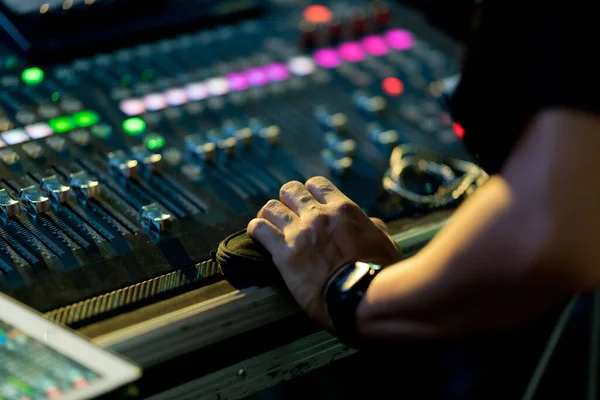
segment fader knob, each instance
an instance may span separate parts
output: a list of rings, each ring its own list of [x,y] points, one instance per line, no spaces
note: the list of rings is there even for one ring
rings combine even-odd
[[[164,232],[170,229],[172,221],[171,215],[161,208],[159,204],[153,203],[142,207],[140,211],[140,216],[142,221],[142,225],[149,231],[156,233]]]
[[[98,181],[91,179],[88,174],[84,171],[80,171],[70,175],[69,180],[69,184],[74,191],[83,199],[89,199],[94,198],[98,196],[100,192],[100,187]]]
[[[5,189],[0,189],[0,213],[6,218],[17,216],[20,214],[20,206],[19,202],[13,199]]]
[[[56,175],[52,175],[42,179],[40,186],[41,189],[46,191],[55,201],[61,204],[65,203],[72,198],[72,194],[70,186],[63,185]]]
[[[38,188],[34,186],[30,186],[21,189],[19,195],[19,199],[24,206],[30,213],[35,214],[42,214],[48,212],[50,209],[50,202],[48,197],[44,196]]]
[[[138,161],[129,157],[123,150],[117,150],[119,151],[112,152],[108,154],[108,162],[111,167],[125,177],[129,179],[138,177]]]

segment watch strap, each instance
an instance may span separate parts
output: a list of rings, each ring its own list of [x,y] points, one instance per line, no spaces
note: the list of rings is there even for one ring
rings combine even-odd
[[[361,338],[358,332],[356,317],[356,310],[370,284],[374,278],[383,268],[379,265],[361,262],[354,262],[343,267],[331,278],[326,288],[325,297],[325,301],[328,313],[339,340],[350,347],[357,348],[363,347]]]

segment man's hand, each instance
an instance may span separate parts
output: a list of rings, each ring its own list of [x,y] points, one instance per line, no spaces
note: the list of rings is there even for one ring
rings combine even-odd
[[[268,202],[248,225],[248,233],[267,248],[292,294],[303,309],[316,321],[328,329],[332,329],[324,303],[324,292],[327,282],[340,268],[349,263],[357,261],[369,262],[386,266],[398,261],[399,253],[383,222],[377,219],[371,219],[354,203],[325,178],[316,177],[310,179],[304,184],[295,181],[285,184],[280,190],[280,201],[272,200]]]

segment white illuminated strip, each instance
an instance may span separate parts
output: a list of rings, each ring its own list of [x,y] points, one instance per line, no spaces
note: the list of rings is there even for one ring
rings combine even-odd
[[[120,104],[120,108],[123,113],[129,116],[134,116],[142,114],[147,110],[144,103],[142,100],[133,98],[135,99],[131,99],[123,100]]]
[[[206,86],[208,91],[210,95],[217,96],[223,95],[229,92],[229,86],[227,80],[223,78],[213,78],[206,81]]]
[[[164,95],[168,104],[172,106],[178,106],[184,104],[188,102],[188,96],[186,90],[182,88],[174,88],[168,90],[164,92]]]
[[[201,83],[190,83],[185,87],[187,95],[190,100],[195,101],[202,100],[208,97],[209,95],[208,89],[205,84]]]
[[[27,133],[31,139],[38,139],[53,135],[53,131],[51,127],[46,123],[38,123],[32,125],[26,126],[25,129]]]
[[[168,105],[167,101],[164,95],[159,93],[152,93],[144,96],[144,104],[147,110],[154,111],[161,110],[167,107]]]
[[[288,63],[288,68],[292,74],[299,76],[305,76],[315,72],[316,66],[312,58],[304,56],[299,56],[297,57],[293,57]]]
[[[25,142],[30,140],[29,136],[26,134],[25,130],[21,129],[15,129],[6,132],[2,134],[2,137],[5,143],[9,145],[19,144],[20,143]]]

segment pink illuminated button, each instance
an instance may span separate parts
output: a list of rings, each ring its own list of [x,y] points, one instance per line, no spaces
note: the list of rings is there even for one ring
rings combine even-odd
[[[344,60],[351,62],[360,62],[365,58],[365,54],[362,48],[358,43],[352,42],[347,42],[340,45],[339,49],[339,53]]]
[[[46,123],[39,123],[27,126],[26,125],[25,129],[28,135],[33,139],[37,139],[49,136],[53,134],[53,129]]]
[[[6,146],[6,142],[5,144],[4,142],[0,140],[0,148],[1,148]]]
[[[237,91],[241,91],[246,89],[249,87],[249,83],[247,78],[244,74],[240,73],[233,73],[226,76],[229,86],[232,90]]]
[[[208,97],[209,94],[208,89],[203,83],[191,83],[186,85],[186,89],[187,95],[189,99],[195,101],[202,100]]]
[[[260,68],[252,68],[245,72],[247,80],[251,86],[262,86],[268,83],[269,79],[266,69]]]
[[[27,141],[31,139],[29,137],[23,129],[15,129],[6,132],[2,134],[2,138],[6,144],[11,145],[22,143]]]
[[[270,64],[265,67],[265,71],[269,80],[270,81],[275,82],[282,81],[288,79],[290,75],[287,67],[283,64]]]
[[[387,45],[383,39],[377,36],[369,36],[362,40],[362,45],[365,51],[370,54],[376,56],[382,56],[387,54],[389,50]]]
[[[128,116],[134,116],[142,114],[146,111],[146,107],[143,100],[138,99],[128,99],[121,101],[120,106],[121,111]]]
[[[163,94],[157,93],[152,93],[144,96],[144,103],[147,109],[151,111],[155,111],[163,109],[167,107],[168,105],[166,98]]]
[[[317,64],[324,68],[329,69],[338,67],[341,63],[341,59],[336,51],[330,48],[325,48],[319,50],[315,52],[314,57]]]
[[[414,43],[414,39],[413,34],[405,30],[397,29],[388,31],[385,35],[385,40],[390,47],[397,50],[407,50],[413,47]]]
[[[174,88],[168,90],[164,92],[164,95],[168,104],[172,106],[176,106],[184,104],[188,102],[188,98],[186,90],[181,88]]]

